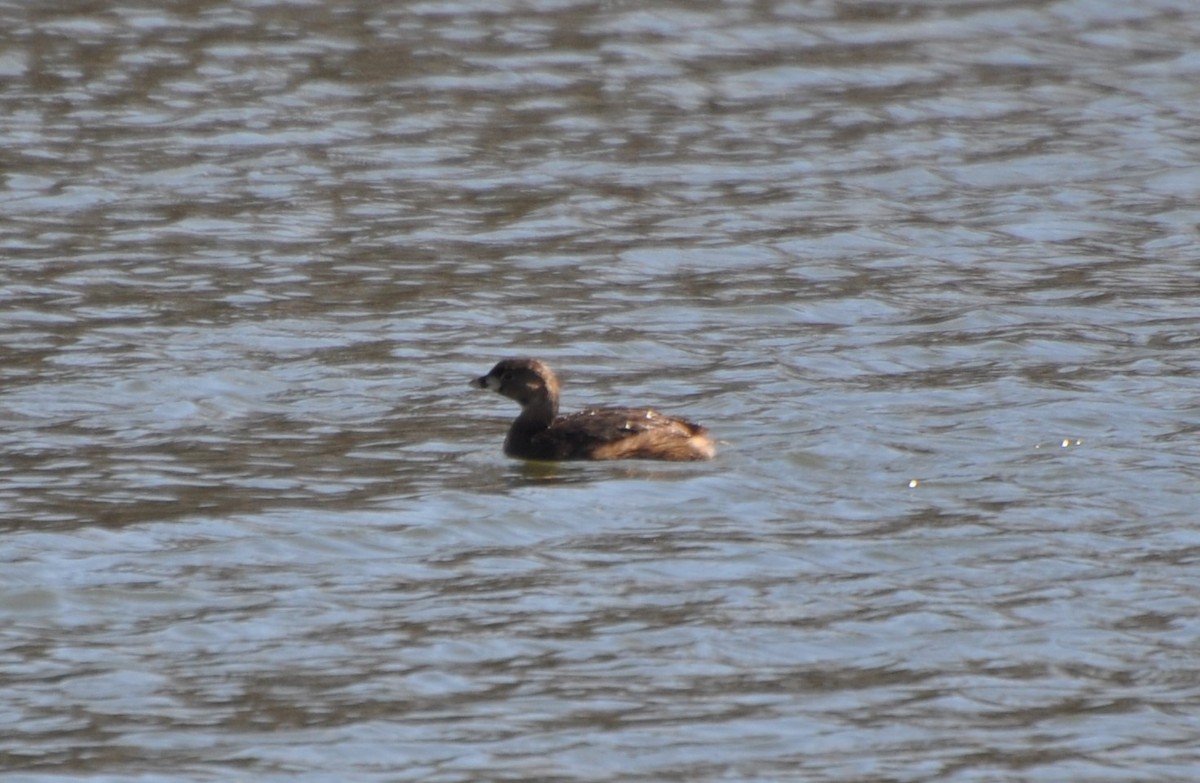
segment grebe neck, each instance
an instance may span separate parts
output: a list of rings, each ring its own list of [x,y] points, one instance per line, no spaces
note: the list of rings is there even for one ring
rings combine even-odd
[[[549,395],[540,399],[531,400],[524,405],[520,414],[514,423],[514,428],[519,427],[526,430],[539,430],[548,428],[557,416],[558,408],[557,399]]]

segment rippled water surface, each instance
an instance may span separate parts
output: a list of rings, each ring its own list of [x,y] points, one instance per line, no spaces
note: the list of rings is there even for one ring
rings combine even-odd
[[[1200,8],[1192,0],[665,2],[197,2],[106,4],[0,2],[0,769],[5,781],[1175,781],[1200,777]],[[708,423],[722,448],[714,463],[519,464],[499,453],[513,404],[465,385],[503,355],[539,355],[561,370],[567,406],[646,403]]]

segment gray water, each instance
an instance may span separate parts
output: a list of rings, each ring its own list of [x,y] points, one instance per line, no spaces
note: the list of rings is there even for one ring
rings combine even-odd
[[[30,3],[0,3],[0,767],[7,781],[1193,781],[1200,777],[1200,304],[1200,8],[1192,0],[667,2],[238,2]],[[708,424],[722,451],[713,463],[518,464],[499,453],[513,404],[465,385],[507,355],[538,355],[561,371],[565,407],[649,404]]]

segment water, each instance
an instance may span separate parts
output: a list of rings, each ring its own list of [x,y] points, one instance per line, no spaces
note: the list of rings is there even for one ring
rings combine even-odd
[[[1,4],[0,385],[0,766],[6,780],[1194,781],[1200,764],[1200,585],[1197,530],[1200,163],[1200,15],[1191,2],[450,3]],[[502,355],[539,355],[565,378],[564,405],[651,404],[708,423],[722,448],[714,463],[521,465],[499,454],[512,403],[465,387]]]

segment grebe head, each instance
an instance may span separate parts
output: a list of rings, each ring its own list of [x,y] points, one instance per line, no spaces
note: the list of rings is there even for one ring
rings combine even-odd
[[[556,405],[559,393],[559,384],[557,378],[548,365],[536,359],[526,358],[514,358],[500,361],[485,375],[471,381],[470,385],[476,388],[492,390],[525,406],[533,402],[550,401]]]

